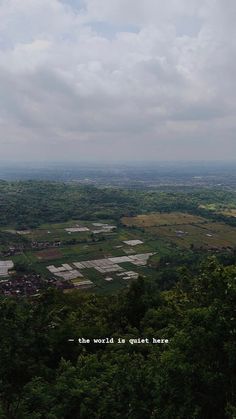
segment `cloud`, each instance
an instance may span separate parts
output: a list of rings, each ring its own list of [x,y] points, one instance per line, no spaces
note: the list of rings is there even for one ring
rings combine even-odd
[[[236,58],[235,24],[236,4],[230,0],[226,4],[221,0],[171,0],[166,4],[157,0],[85,0],[81,1],[35,0],[1,0],[0,5],[0,83],[1,87],[0,106],[0,158],[53,159],[130,159],[219,158],[224,151],[224,158],[231,158],[236,149],[234,134],[236,126],[234,115],[236,108],[234,79]],[[227,141],[227,151],[223,144]]]

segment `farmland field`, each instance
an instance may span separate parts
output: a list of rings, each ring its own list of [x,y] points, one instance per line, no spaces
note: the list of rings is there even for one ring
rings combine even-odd
[[[79,285],[81,281],[80,276],[85,280],[91,280],[93,292],[104,293],[109,293],[128,286],[132,279],[126,281],[116,272],[103,273],[93,267],[87,267],[76,275],[76,269],[74,264],[88,261],[105,260],[116,257],[131,257],[136,254],[151,254],[145,266],[136,266],[127,260],[120,265],[123,271],[155,278],[157,273],[161,258],[170,256],[176,251],[216,251],[234,249],[236,244],[236,228],[220,222],[214,222],[201,216],[176,211],[168,213],[152,212],[131,217],[123,217],[120,222],[110,219],[105,219],[98,223],[87,220],[71,220],[67,222],[43,224],[36,228],[20,231],[8,228],[8,235],[23,240],[24,244],[22,252],[11,257],[15,264],[27,265],[27,269],[39,275],[48,280],[54,279],[60,281],[62,276],[65,280],[71,268],[73,278],[71,283]],[[50,271],[50,266],[56,269],[63,269],[63,264],[67,267],[58,275]],[[105,226],[113,226],[112,230],[101,229]],[[7,231],[3,226],[2,231]]]
[[[52,260],[61,258],[63,255],[60,250],[56,249],[46,249],[48,250],[43,250],[39,252],[36,253],[36,256],[38,260]]]
[[[103,223],[107,224],[111,224],[116,227],[113,231],[103,232],[96,234],[93,233],[94,229],[101,227],[93,225],[97,223],[82,221],[71,221],[66,223],[62,223],[42,225],[35,229],[30,229],[23,236],[27,247],[21,255],[12,256],[13,262],[27,264],[28,268],[33,272],[40,275],[49,280],[53,277],[57,279],[56,275],[50,272],[48,268],[50,266],[60,267],[67,264],[73,269],[75,269],[73,262],[77,263],[85,261],[91,261],[124,256],[128,257],[137,254],[142,254],[149,253],[153,255],[148,262],[148,266],[137,266],[127,262],[120,265],[123,272],[133,272],[137,274],[155,276],[156,270],[156,265],[161,255],[168,251],[164,244],[160,241],[150,237],[149,233],[141,232],[137,229],[131,229],[120,226],[116,226],[115,220],[104,220]],[[83,280],[88,280],[92,281],[93,287],[93,292],[100,293],[109,293],[128,286],[131,280],[124,279],[115,272],[104,274],[99,272],[93,268],[87,268],[80,272],[83,276]],[[77,225],[87,227],[90,231],[70,233],[64,229],[68,228],[73,228]],[[81,279],[76,278],[70,282],[79,286]],[[21,236],[22,232],[12,231],[12,236]],[[134,240],[135,245],[132,244]]]
[[[172,213],[152,213],[143,215],[139,215],[135,217],[123,217],[122,221],[126,226],[149,227],[164,225],[168,225],[191,224],[197,224],[207,222],[204,218],[193,215],[186,213],[174,212]]]
[[[235,247],[236,243],[236,228],[227,225],[223,223],[213,222],[203,218],[189,214],[181,213],[171,213],[169,214],[154,213],[146,215],[139,215],[135,217],[123,217],[122,222],[128,227],[134,227],[142,229],[151,236],[167,241],[172,242],[182,247],[188,248],[192,246],[197,248],[220,249],[230,247]]]

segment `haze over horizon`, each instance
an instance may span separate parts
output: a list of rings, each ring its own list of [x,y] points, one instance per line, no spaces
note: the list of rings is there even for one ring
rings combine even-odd
[[[236,1],[230,0],[170,0],[165,5],[159,0],[67,0],[0,0],[0,88],[0,161],[110,161],[219,161],[231,161],[236,154],[236,117],[235,75],[236,71]]]

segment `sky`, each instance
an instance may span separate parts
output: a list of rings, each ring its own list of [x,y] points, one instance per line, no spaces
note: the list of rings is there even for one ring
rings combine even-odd
[[[37,161],[96,161],[231,160],[236,157],[236,82],[236,0],[125,0],[0,0],[0,160]]]

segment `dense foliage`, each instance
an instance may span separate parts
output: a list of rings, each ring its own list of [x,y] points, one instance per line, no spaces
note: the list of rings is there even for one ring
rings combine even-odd
[[[0,181],[0,225],[4,226],[9,225],[14,226],[19,229],[38,226],[43,223],[66,221],[70,219],[105,219],[110,218],[119,220],[122,215],[133,215],[153,211],[184,211],[236,225],[236,217],[226,217],[200,206],[212,202],[220,208],[225,205],[236,204],[236,197],[235,193],[219,189],[189,189],[165,191],[160,189],[155,191],[106,188],[98,188],[91,186],[83,186],[75,182],[67,183],[58,182],[30,181],[8,182]]]
[[[213,258],[207,260],[194,278],[186,269],[178,270],[178,282],[169,291],[161,291],[155,281],[141,278],[133,283],[127,291],[108,297],[77,293],[65,294],[50,290],[39,298],[32,300],[0,299],[0,323],[0,367],[1,417],[19,419],[59,418],[76,419],[98,418],[165,419],[231,419],[235,418],[236,401],[235,397],[236,385],[236,349],[235,345],[236,329],[235,309],[236,305],[236,268],[232,266],[224,267]],[[169,344],[80,344],[76,342],[68,342],[68,338],[91,338],[98,337],[129,338],[169,338]]]

